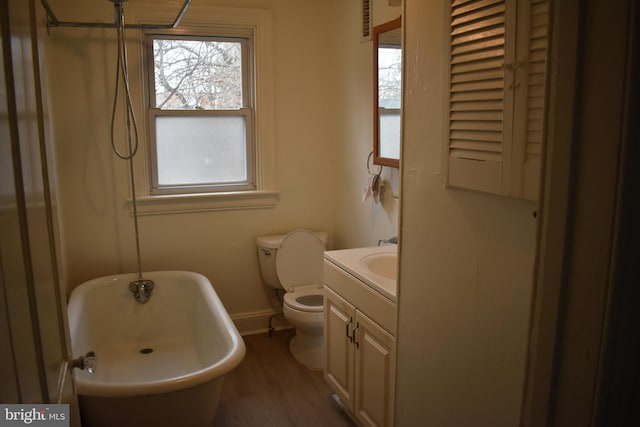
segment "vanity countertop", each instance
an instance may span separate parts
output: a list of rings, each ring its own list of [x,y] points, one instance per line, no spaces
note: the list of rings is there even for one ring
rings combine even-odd
[[[380,294],[396,303],[397,295],[397,244],[359,248],[325,251],[324,258],[328,261],[351,274]]]

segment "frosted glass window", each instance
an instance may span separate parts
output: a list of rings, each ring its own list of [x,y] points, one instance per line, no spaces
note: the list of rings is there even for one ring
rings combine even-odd
[[[379,114],[379,121],[380,157],[396,159],[400,158],[400,130],[401,126],[400,115],[400,110],[387,111]]]
[[[157,116],[156,121],[156,137],[158,185],[163,186],[190,185],[208,185],[220,183],[241,182],[247,180],[245,118],[236,116],[199,117],[169,116]]]
[[[212,35],[168,34],[148,34],[149,133],[150,139],[152,194],[172,194],[239,191],[256,190],[255,151],[253,120],[255,99],[251,95],[255,93],[253,71],[253,31],[234,29],[233,33]]]

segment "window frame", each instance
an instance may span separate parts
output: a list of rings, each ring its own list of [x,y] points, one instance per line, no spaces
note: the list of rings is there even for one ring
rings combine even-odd
[[[149,164],[150,182],[149,195],[154,196],[178,196],[192,194],[212,194],[254,191],[258,189],[256,152],[257,148],[254,116],[256,107],[255,89],[254,33],[250,28],[240,27],[214,27],[206,30],[198,27],[181,27],[178,32],[173,30],[159,31],[146,31],[144,35],[147,67],[146,79],[147,91],[146,104],[149,141]],[[161,109],[156,107],[155,66],[153,43],[154,39],[188,40],[225,42],[229,41],[241,43],[241,51],[242,106],[238,109],[217,109],[213,110],[197,109],[190,110],[182,109]],[[225,116],[243,117],[245,124],[245,155],[246,179],[242,181],[194,184],[159,185],[158,168],[156,130],[156,118],[161,117],[223,117]]]

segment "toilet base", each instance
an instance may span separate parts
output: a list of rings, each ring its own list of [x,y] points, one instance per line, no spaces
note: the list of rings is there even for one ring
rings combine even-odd
[[[296,329],[296,335],[289,341],[289,348],[292,355],[299,363],[312,370],[324,370],[324,339],[323,335],[311,335],[301,334]]]

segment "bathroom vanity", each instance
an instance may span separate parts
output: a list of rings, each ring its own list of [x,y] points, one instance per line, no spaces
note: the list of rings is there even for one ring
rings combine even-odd
[[[392,426],[395,366],[396,326],[397,245],[329,251],[324,254],[325,314],[324,336],[325,340],[325,378],[340,399],[342,404],[363,426]]]

